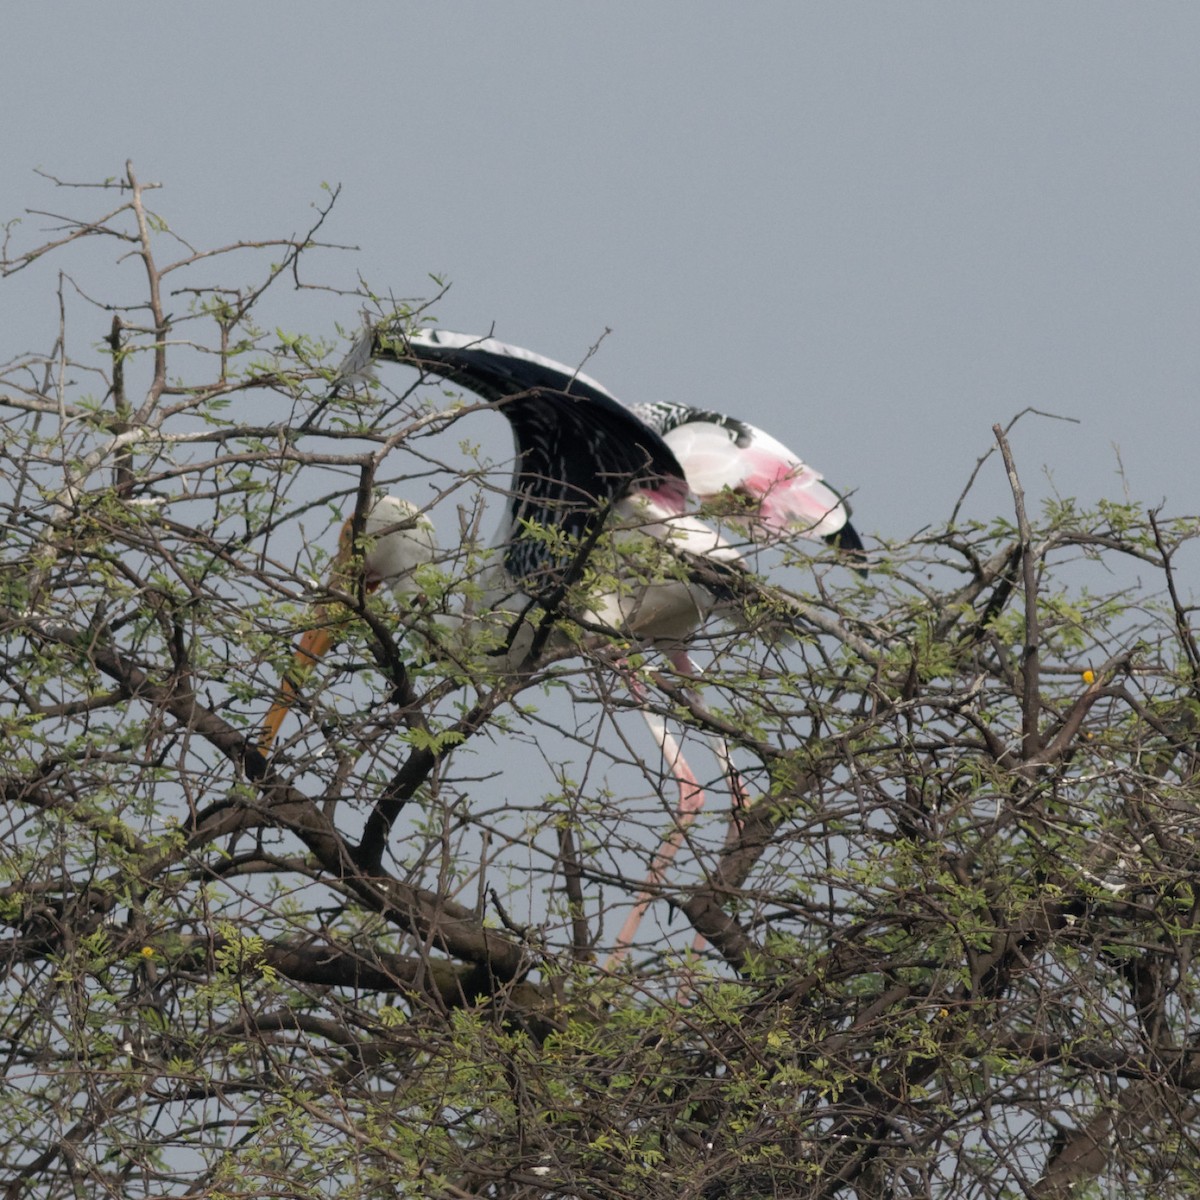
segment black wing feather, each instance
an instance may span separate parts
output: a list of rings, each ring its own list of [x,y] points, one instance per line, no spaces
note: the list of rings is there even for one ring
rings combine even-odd
[[[512,425],[517,455],[511,509],[512,530],[505,563],[513,578],[527,585],[538,575],[563,567],[541,542],[522,535],[526,521],[557,528],[575,538],[587,537],[598,514],[639,486],[664,489],[682,502],[688,491],[683,469],[661,435],[598,386],[546,360],[533,360],[495,351],[481,340],[471,344],[438,343],[436,331],[426,331],[420,340],[403,344],[403,360],[454,382],[496,405]],[[394,340],[380,347],[379,357],[396,356]]]

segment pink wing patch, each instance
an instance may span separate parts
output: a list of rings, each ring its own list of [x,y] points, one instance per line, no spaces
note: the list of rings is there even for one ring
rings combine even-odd
[[[771,436],[751,426],[743,426],[752,433],[748,446],[739,447],[729,429],[707,421],[689,421],[669,431],[664,437],[682,466],[692,489],[702,500],[715,500],[726,490],[751,500],[750,512],[729,518],[746,526],[758,539],[798,534],[821,539],[840,530],[849,518],[842,500],[822,482],[822,476]]]
[[[758,520],[771,532],[777,534],[800,533],[811,538],[823,538],[840,530],[848,518],[842,500],[822,482],[822,476],[812,468],[795,459],[789,463],[767,454],[759,455],[751,449],[743,452],[747,460],[747,469],[741,488],[758,502]]]

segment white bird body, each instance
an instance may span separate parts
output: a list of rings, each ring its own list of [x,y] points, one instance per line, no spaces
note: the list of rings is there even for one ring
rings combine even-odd
[[[415,504],[403,498],[391,495],[384,495],[377,498],[366,514],[363,531],[367,547],[363,560],[363,574],[368,587],[385,586],[400,599],[414,591],[416,572],[436,559],[438,553],[433,523]],[[335,567],[342,565],[335,558]]]
[[[588,574],[598,580],[574,609],[565,604],[555,624],[559,627],[546,644],[552,649],[568,643],[562,627],[574,618],[584,630],[622,636],[669,651],[683,645],[707,619],[729,607],[730,576],[743,576],[742,555],[713,528],[690,513],[675,513],[643,491],[614,502],[612,517],[587,556]],[[525,663],[535,632],[529,620],[516,632],[511,627],[522,615],[531,615],[535,624],[540,620],[540,603],[511,575],[503,560],[504,541],[496,549],[498,559],[485,570],[480,596],[465,624],[505,635],[508,652],[493,657],[496,668],[515,668]],[[459,628],[463,618],[448,613],[437,618],[443,629]],[[709,583],[703,578],[707,564],[713,576]]]
[[[711,615],[724,607],[721,600],[731,581],[744,571],[742,556],[718,531],[691,513],[670,511],[646,493],[637,493],[617,503],[610,541],[613,555],[602,563],[618,581],[618,589],[597,596],[593,616],[600,624],[625,632],[641,640],[666,648],[682,645]],[[661,544],[675,562],[667,561],[662,576],[648,580],[636,571],[631,582],[625,563],[648,545]],[[717,569],[711,584],[704,581],[704,568],[712,563]],[[679,559],[696,567],[684,576],[678,571]]]

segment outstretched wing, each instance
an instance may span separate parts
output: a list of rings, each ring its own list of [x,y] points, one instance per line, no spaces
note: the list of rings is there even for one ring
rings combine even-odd
[[[420,330],[401,338],[377,334],[375,358],[394,358],[451,380],[499,407],[513,429],[516,456],[511,507],[511,538],[505,561],[514,580],[524,583],[549,568],[561,567],[541,539],[523,536],[529,521],[582,538],[592,530],[596,516],[635,491],[646,492],[669,511],[682,511],[689,492],[683,470],[664,438],[595,381],[564,365],[492,339],[435,330]]]

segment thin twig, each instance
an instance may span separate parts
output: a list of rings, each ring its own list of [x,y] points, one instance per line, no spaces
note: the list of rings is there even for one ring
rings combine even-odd
[[[951,528],[955,525],[960,511],[980,471],[996,448],[990,447],[985,453],[979,457],[966,483],[955,504],[947,525]],[[1080,419],[1047,412],[1031,407],[1026,407],[1012,417],[1003,430],[1007,435],[1023,416],[1030,414],[1044,417],[1048,419],[1080,424]]]
[[[1037,604],[1036,565],[1034,559],[1031,532],[1025,508],[1023,492],[1005,433],[1000,424],[994,424],[993,432],[1002,455],[1014,499],[1020,542],[1025,601],[1025,638],[1021,664],[1023,679],[1022,712],[1022,754],[1026,761],[1033,759],[1041,749],[1038,727],[1039,709],[1039,630]]]
[[[1175,623],[1179,639],[1191,671],[1193,695],[1200,699],[1200,650],[1192,633],[1188,622],[1186,613],[1177,591],[1171,561],[1172,553],[1166,548],[1157,520],[1158,510],[1149,510],[1148,516],[1156,545],[1162,557],[1162,563],[1172,604]]]
[[[162,307],[160,289],[160,275],[152,251],[150,229],[142,201],[142,186],[134,175],[132,161],[126,161],[126,172],[133,198],[131,203],[138,227],[140,247],[139,254],[143,261],[147,275],[151,317],[154,324],[154,369],[152,383],[145,401],[133,420],[136,425],[148,423],[166,384],[167,359],[166,352],[166,340],[168,325]]]

